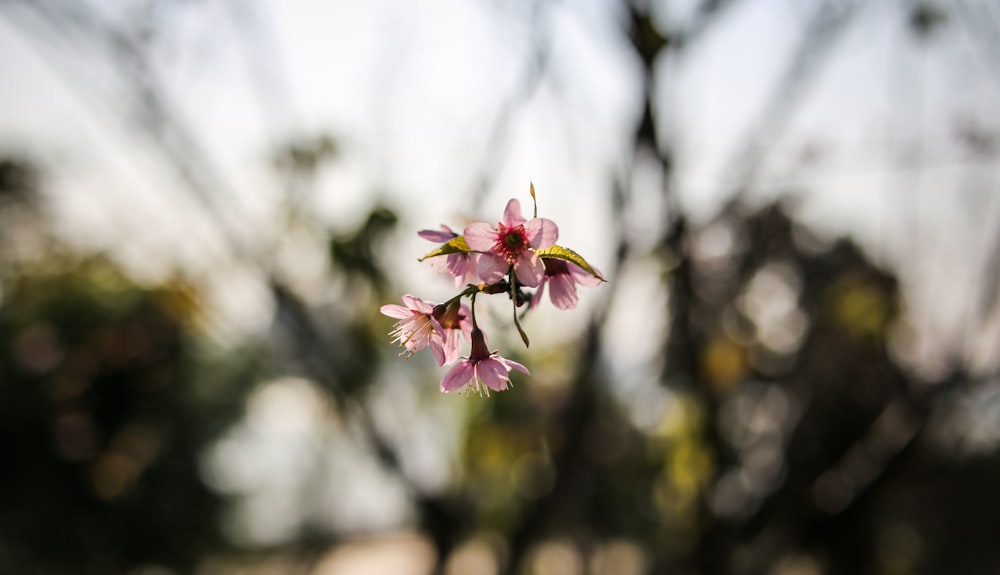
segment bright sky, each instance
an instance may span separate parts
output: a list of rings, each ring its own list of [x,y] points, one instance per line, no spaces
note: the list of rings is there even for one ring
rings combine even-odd
[[[526,202],[528,181],[536,183],[542,214],[559,222],[562,242],[605,268],[612,256],[601,232],[608,228],[608,185],[625,164],[639,103],[640,71],[623,34],[625,15],[612,0],[510,5],[500,2],[441,1],[418,7],[404,0],[360,2],[261,1],[146,4],[137,0],[115,4],[90,3],[103,18],[131,35],[144,21],[151,32],[152,82],[166,93],[165,104],[192,139],[173,138],[176,146],[204,159],[208,199],[193,196],[138,125],[136,91],[119,73],[122,61],[99,42],[59,27],[16,2],[0,9],[0,65],[14,81],[0,85],[0,149],[26,154],[44,164],[55,217],[65,238],[91,248],[109,247],[140,277],[157,278],[179,267],[210,279],[219,318],[239,331],[256,329],[267,321],[267,292],[248,268],[229,264],[218,222],[206,214],[204,200],[215,206],[240,239],[256,250],[279,241],[282,232],[274,215],[284,186],[268,163],[273,149],[293,136],[330,134],[342,145],[339,160],[320,173],[312,196],[305,198],[307,212],[337,229],[349,230],[377,201],[404,208],[401,231],[447,224],[459,227],[471,218],[495,220],[510,196]],[[926,42],[917,42],[898,1],[860,4],[855,19],[781,133],[761,132],[769,154],[751,195],[768,197],[790,192],[799,196],[801,215],[826,234],[853,233],[883,262],[920,262],[903,269],[919,331],[961,335],[997,221],[997,155],[975,156],[956,135],[959,125],[997,134],[998,75],[990,65],[997,41],[969,23],[1000,22],[996,10],[971,4]],[[790,0],[745,0],[724,14],[679,62],[662,62],[659,86],[666,136],[677,150],[677,190],[686,209],[697,218],[708,218],[733,192],[733,161],[741,151],[802,41],[813,10]],[[651,235],[658,228],[656,176],[636,179],[635,206],[628,212],[633,233]],[[405,236],[393,259],[431,297],[443,297],[449,287],[413,261],[426,246]],[[660,21],[682,26],[695,2],[673,2],[660,9]],[[547,42],[549,61],[542,80],[525,92],[540,42]],[[301,271],[314,267],[321,254],[291,243]],[[483,174],[496,174],[486,196],[475,191]],[[507,112],[510,120],[496,135],[497,118]]]

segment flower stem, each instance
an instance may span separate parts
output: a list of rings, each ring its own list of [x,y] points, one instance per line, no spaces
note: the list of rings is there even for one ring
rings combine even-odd
[[[514,323],[521,338],[526,347],[530,347],[528,336],[520,324],[517,313],[517,295],[518,291],[516,274],[512,270],[509,274],[511,291],[510,292],[512,303],[513,317]]]
[[[472,291],[471,296],[470,306],[471,312],[471,318],[473,330],[478,330],[478,324],[476,318],[476,306],[475,308],[477,291]]]

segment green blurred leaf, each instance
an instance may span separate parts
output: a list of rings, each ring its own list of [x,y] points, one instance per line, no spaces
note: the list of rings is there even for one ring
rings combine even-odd
[[[581,256],[572,250],[558,245],[555,245],[545,250],[536,250],[536,254],[542,258],[550,258],[561,259],[572,263],[578,266],[597,278],[603,281],[608,281],[598,272]]]

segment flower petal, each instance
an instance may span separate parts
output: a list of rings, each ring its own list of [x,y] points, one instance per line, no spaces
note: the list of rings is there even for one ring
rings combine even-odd
[[[459,234],[454,233],[447,225],[441,225],[442,230],[421,230],[417,232],[418,236],[427,240],[440,243],[448,242]]]
[[[431,341],[431,351],[434,355],[434,361],[438,362],[438,365],[444,365],[448,362],[448,358],[445,354],[445,350],[441,346],[441,341],[437,338],[433,338]]]
[[[603,283],[602,280],[596,277],[580,267],[570,262],[566,263],[568,270],[576,282],[586,287],[596,287]],[[603,277],[604,273],[594,266],[593,270]]]
[[[514,370],[519,371],[527,375],[531,375],[527,368],[523,365],[515,361],[506,358],[498,357],[496,358],[504,362],[508,370]]]
[[[522,214],[520,203],[517,199],[511,199],[507,204],[504,211],[503,222],[507,227],[515,227],[524,224],[526,221]]]
[[[440,391],[446,393],[459,389],[471,380],[475,372],[474,366],[467,360],[462,360],[457,364],[445,375],[440,384]]]
[[[451,274],[448,268],[447,258],[436,257],[426,260],[427,263],[435,272],[451,275]],[[451,254],[447,257],[449,257],[456,254]]]
[[[540,303],[545,290],[545,286],[548,280],[548,276],[543,276],[542,280],[540,281],[536,291],[533,295],[530,304],[530,308],[536,308]]]
[[[466,340],[471,342],[471,335],[473,327],[471,320],[471,309],[468,305],[463,303],[460,309],[460,328]]]
[[[498,239],[498,231],[488,224],[483,222],[474,222],[465,227],[463,234],[466,242],[470,249],[480,252],[488,252],[494,247]]]
[[[380,311],[383,315],[398,319],[405,319],[410,317],[413,315],[413,311],[408,308],[395,304],[388,304],[381,306]]]
[[[481,254],[479,258],[478,267],[480,277],[485,283],[492,284],[499,282],[507,273],[509,266],[505,260],[491,254]]]
[[[447,255],[447,264],[446,269],[448,273],[456,279],[456,287],[460,287],[465,281],[470,271],[474,270],[473,265],[474,263],[473,254],[465,253],[456,253]]]
[[[456,288],[461,288],[468,284],[472,284],[479,283],[480,279],[477,271],[479,253],[466,253],[462,254],[454,254],[461,257],[465,262],[463,274],[454,276]]]
[[[462,333],[460,329],[446,329],[432,340],[432,349],[438,361],[439,365],[447,365],[457,361],[460,350]]]
[[[476,365],[476,373],[479,379],[489,388],[495,391],[501,391],[507,388],[508,376],[509,371],[505,364],[495,358],[492,357],[481,361]]]
[[[537,255],[532,252],[525,250],[518,258],[515,268],[517,279],[520,284],[529,287],[534,287],[538,286],[544,276],[545,269],[542,260]]]
[[[550,289],[550,298],[553,304],[559,309],[566,310],[575,308],[578,302],[578,297],[575,283],[572,276],[568,274],[561,274],[549,277]]]
[[[534,218],[525,224],[524,228],[530,245],[535,249],[547,249],[553,246],[558,239],[558,227],[553,221],[546,218]]]
[[[430,348],[439,366],[443,366],[447,364],[447,351],[442,344],[442,338],[435,333],[435,337],[432,337],[430,341]]]
[[[410,294],[406,294],[401,297],[405,305],[411,310],[426,314],[432,314],[434,306],[429,302],[427,302]]]

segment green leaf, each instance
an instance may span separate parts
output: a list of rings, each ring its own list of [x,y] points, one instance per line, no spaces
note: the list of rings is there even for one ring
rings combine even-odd
[[[550,258],[559,259],[573,263],[602,281],[608,281],[598,272],[581,256],[572,250],[558,245],[555,245],[550,248],[543,250],[536,250],[535,253],[542,258]]]
[[[458,236],[441,245],[441,246],[422,257],[417,261],[422,261],[429,258],[444,255],[463,252],[471,252],[475,251],[469,248],[463,236]]]

